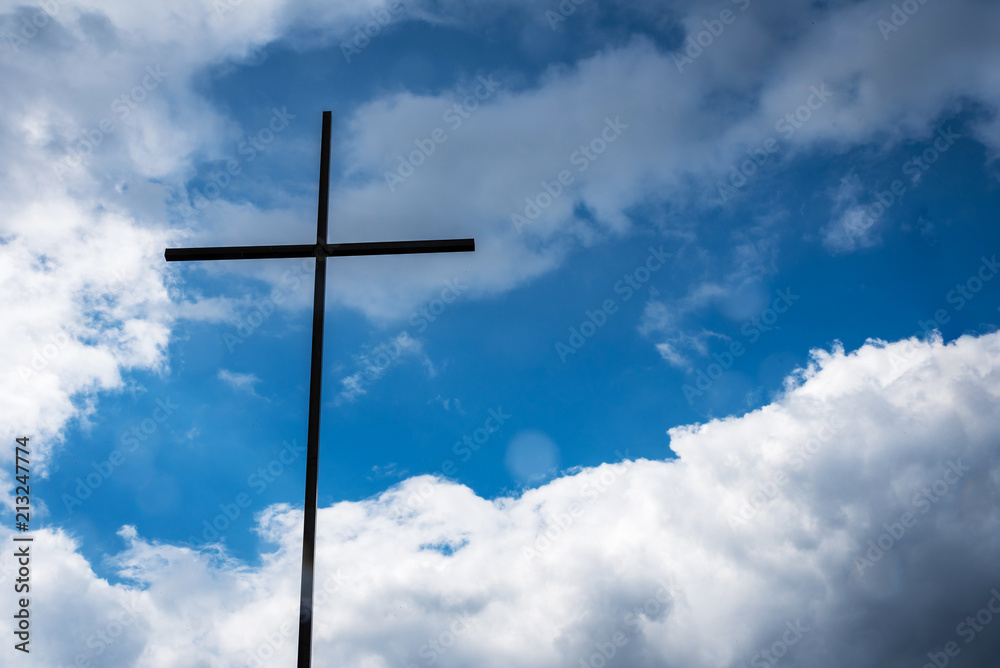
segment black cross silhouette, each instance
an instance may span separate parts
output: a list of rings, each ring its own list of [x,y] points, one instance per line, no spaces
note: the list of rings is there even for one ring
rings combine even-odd
[[[315,244],[174,249],[165,249],[165,261],[187,261],[316,257],[313,315],[311,365],[307,439],[307,453],[298,648],[298,668],[310,668],[313,609],[314,559],[317,506],[317,487],[322,378],[323,335],[325,311],[326,258],[333,257],[475,251],[474,239],[329,244],[327,239],[330,173],[331,111],[323,111],[317,235]]]

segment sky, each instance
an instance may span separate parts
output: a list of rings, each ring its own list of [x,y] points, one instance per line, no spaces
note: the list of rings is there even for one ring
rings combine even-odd
[[[314,259],[165,263],[165,248],[312,243],[315,237],[322,111],[333,113],[329,243],[475,237],[475,253],[329,259],[327,271],[313,665],[370,668],[474,667],[989,667],[1000,653],[1000,260],[1000,3],[983,0],[672,1],[242,0],[50,1],[0,4],[0,491],[2,666],[227,668],[294,665],[297,627]],[[28,482],[28,531],[17,530],[18,511]]]

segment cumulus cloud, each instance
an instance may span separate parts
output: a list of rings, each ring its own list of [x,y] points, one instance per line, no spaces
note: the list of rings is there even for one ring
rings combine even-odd
[[[213,296],[187,295],[163,262],[163,248],[198,237],[192,230],[171,228],[180,216],[176,204],[195,171],[195,157],[217,159],[245,133],[192,88],[192,77],[208,67],[247,56],[310,14],[343,32],[380,3],[228,4],[182,0],[139,12],[126,2],[58,3],[0,10],[3,57],[0,79],[5,91],[5,114],[0,126],[0,198],[5,202],[0,231],[0,303],[7,315],[0,327],[0,432],[6,440],[28,432],[38,438],[33,463],[42,475],[66,425],[74,418],[85,419],[93,410],[96,392],[121,390],[124,375],[133,370],[167,371],[165,351],[176,320],[235,321],[235,301]],[[282,288],[282,272],[276,272],[272,282]],[[220,15],[216,6],[236,8]]]
[[[3,434],[31,433],[40,437],[39,464],[44,466],[53,441],[71,416],[86,416],[91,409],[73,402],[75,396],[122,387],[122,372],[134,368],[160,369],[165,366],[163,352],[169,338],[170,306],[168,288],[157,273],[146,271],[166,235],[140,227],[122,213],[82,211],[78,204],[55,194],[49,199],[42,199],[8,224],[9,241],[0,246],[3,304],[7,316],[0,325],[0,348],[4,361],[0,375],[0,403],[3,407]]]
[[[991,626],[955,626],[993,602],[1000,543],[1000,453],[995,444],[1000,428],[1000,333],[954,340],[870,342],[854,352],[814,350],[810,365],[787,380],[783,396],[750,414],[670,430],[675,461],[631,460],[622,442],[622,461],[570,472],[516,498],[482,499],[462,485],[429,476],[410,478],[374,498],[320,509],[317,554],[318,591],[314,654],[321,665],[574,666],[613,650],[619,666],[754,666],[780,654],[787,665],[842,666],[924,665],[927,654],[956,641],[968,665],[986,665],[1000,648],[1000,634]],[[36,618],[40,665],[70,665],[78,653],[109,666],[243,666],[288,664],[294,657],[301,511],[279,503],[257,515],[259,536],[272,547],[255,566],[232,561],[220,547],[197,551],[145,539],[129,526],[120,531],[126,547],[110,561],[129,585],[110,585],[96,577],[61,530],[45,530],[38,539]],[[72,615],[60,613],[69,591],[78,593]],[[110,629],[119,633],[110,644],[87,639]],[[137,611],[127,626],[115,626],[129,608]],[[9,636],[10,619],[0,625]]]
[[[854,3],[754,3],[695,62],[678,72],[664,26],[655,41],[647,36],[617,39],[528,83],[505,71],[479,73],[500,83],[458,127],[443,116],[480,84],[474,75],[434,94],[388,92],[360,105],[347,117],[342,152],[353,176],[333,191],[331,205],[344,241],[390,238],[477,236],[478,253],[441,259],[446,272],[467,277],[472,298],[508,291],[558,267],[576,245],[632,232],[632,208],[663,203],[713,208],[719,204],[716,185],[770,135],[780,140],[779,162],[816,149],[840,151],[863,144],[885,149],[905,140],[930,138],[937,120],[971,104],[975,137],[997,153],[1000,51],[993,34],[1000,6],[972,1],[928,4],[887,40],[876,23],[892,9],[873,1]],[[123,370],[164,367],[163,352],[176,317],[231,319],[233,306],[225,302],[185,305],[159,255],[176,240],[227,242],[226,230],[241,230],[241,243],[272,242],[276,220],[311,220],[312,201],[283,195],[272,203],[230,203],[223,195],[197,225],[179,213],[200,161],[223,159],[248,131],[206,99],[194,82],[207,68],[240,62],[281,38],[300,48],[313,48],[317,28],[327,43],[341,39],[385,4],[296,2],[215,3],[180,0],[140,11],[125,2],[58,3],[59,9],[29,40],[9,44],[0,75],[6,110],[0,129],[0,193],[6,206],[1,229],[4,295],[45,294],[53,298],[32,301],[25,328],[1,334],[5,430],[35,426],[53,436],[74,416],[85,415],[94,390],[118,388]],[[330,298],[384,322],[404,317],[436,291],[443,277],[429,275],[421,257],[370,259],[329,287]],[[408,9],[405,19],[465,27],[501,12],[533,26],[545,20],[534,5],[423,3]],[[439,126],[449,138],[392,194],[385,176]],[[777,122],[800,109],[818,85],[831,90],[830,99],[790,136],[776,131]],[[639,14],[655,8],[689,33],[699,29],[701,15],[686,3],[639,5]],[[520,232],[510,219],[540,205],[563,169],[574,179]],[[0,13],[0,32],[16,34],[34,10],[23,8]],[[27,387],[15,370],[40,358],[47,366]],[[281,287],[282,269],[268,266],[260,274],[273,288]],[[52,341],[64,341],[56,361],[43,358]],[[208,271],[240,274],[252,270],[232,264]],[[835,225],[825,239],[836,249],[842,225]],[[95,306],[106,318],[82,317]],[[578,18],[595,24],[589,7]],[[735,103],[705,105],[707,98]],[[260,192],[275,190],[261,179]]]
[[[319,580],[334,592],[317,616],[316,653],[339,665],[425,665],[429,653],[443,665],[580,665],[621,633],[628,641],[614,651],[627,665],[739,665],[781,642],[789,624],[810,628],[786,651],[801,665],[921,665],[925,654],[956,638],[955,621],[982,609],[996,583],[998,337],[993,335],[954,342],[870,344],[855,353],[824,352],[779,401],[749,415],[671,431],[676,462],[629,461],[571,473],[513,499],[484,500],[461,485],[426,477],[407,480],[377,498],[321,510]],[[501,293],[557,268],[575,246],[631,233],[635,205],[719,206],[716,184],[769,135],[781,138],[780,162],[811,151],[840,151],[930,138],[939,119],[970,105],[973,133],[994,157],[1000,148],[998,4],[964,0],[924,4],[903,29],[885,38],[876,24],[892,10],[884,2],[758,3],[682,73],[662,42],[643,37],[616,42],[527,83],[497,71],[502,86],[456,129],[443,116],[477,84],[473,78],[434,94],[389,92],[353,110],[342,147],[354,171],[330,202],[346,240],[476,235],[476,259],[454,256],[446,267],[469,278],[471,297]],[[231,301],[188,299],[162,261],[162,248],[239,229],[244,242],[269,241],[278,219],[310,220],[313,203],[286,197],[274,205],[221,202],[196,226],[177,211],[200,160],[222,158],[246,131],[202,96],[193,82],[209,68],[245,59],[279,38],[308,49],[314,27],[338,40],[383,3],[254,2],[220,15],[216,3],[181,0],[165,3],[63,2],[48,26],[4,56],[0,77],[6,109],[0,127],[0,296],[0,436],[34,434],[34,468],[41,476],[68,421],[91,414],[98,392],[119,390],[132,370],[166,371],[166,348],[177,319],[231,320]],[[259,531],[276,547],[253,566],[234,562],[221,551],[193,551],[121,531],[126,547],[113,561],[130,586],[112,585],[94,575],[72,536],[55,528],[37,532],[37,662],[71,666],[80,654],[102,665],[252,665],[251,656],[291,662],[296,606],[300,512],[278,505],[259,516]],[[329,297],[379,320],[399,319],[441,286],[416,258],[394,258],[391,280],[378,258],[352,267],[351,278],[331,284]],[[390,198],[384,174],[440,125],[450,137]],[[500,6],[481,3],[454,15],[455,2],[416,6],[410,19],[461,25]],[[776,134],[776,125],[825,83],[833,94],[791,137]],[[562,171],[575,169],[573,182],[520,231],[513,222]],[[961,649],[973,661],[999,654],[991,626]],[[0,14],[0,33],[18,31],[33,9],[20,7]],[[341,380],[345,401],[365,392],[365,368]],[[691,290],[691,301],[732,288],[707,281]],[[848,208],[823,238],[834,250],[849,215]],[[700,25],[688,2],[675,4],[688,32]],[[661,351],[683,365],[677,342],[667,333]],[[401,350],[421,356],[418,341],[397,341]],[[592,161],[576,151],[605,142]],[[621,130],[612,144],[603,137],[609,122]],[[260,274],[280,288],[282,269]],[[537,8],[523,4],[524,16],[537,23]],[[907,512],[917,520],[896,539]],[[114,115],[113,133],[100,125]]]

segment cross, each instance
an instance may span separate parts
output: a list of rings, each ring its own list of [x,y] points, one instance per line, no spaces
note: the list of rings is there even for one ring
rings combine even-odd
[[[327,239],[330,169],[331,111],[323,111],[317,234],[315,244],[174,249],[165,249],[165,261],[187,261],[316,257],[315,273],[307,441],[307,453],[298,645],[298,668],[310,668],[313,610],[314,559],[317,505],[317,488],[322,375],[323,336],[325,312],[326,258],[333,257],[475,251],[475,239],[328,244]]]

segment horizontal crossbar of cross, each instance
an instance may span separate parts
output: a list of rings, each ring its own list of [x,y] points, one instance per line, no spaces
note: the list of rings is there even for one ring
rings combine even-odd
[[[327,243],[292,245],[251,246],[188,248],[174,248],[165,250],[165,261],[186,261],[321,257],[343,257],[377,255],[392,255],[449,252],[470,252],[475,250],[475,239],[444,240],[391,242]]]

